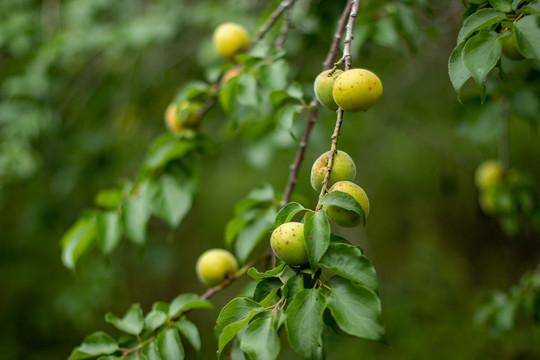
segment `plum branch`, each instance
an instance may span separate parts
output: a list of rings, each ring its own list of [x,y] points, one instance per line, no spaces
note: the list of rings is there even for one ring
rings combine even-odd
[[[271,15],[265,24],[260,27],[258,32],[252,41],[252,44],[258,41],[263,37],[264,37],[274,24],[282,13],[287,10],[291,8],[296,1],[297,0],[289,0],[285,1],[282,1],[276,9]]]
[[[286,205],[289,201],[297,181],[298,172],[301,164],[304,158],[306,148],[313,127],[316,122],[319,102],[315,96],[309,105],[314,107],[310,114],[300,142],[298,150],[294,161],[290,168],[290,173],[289,177],[280,206]],[[348,1],[341,16],[334,34],[333,40],[326,58],[323,64],[323,71],[332,68],[333,62],[337,55],[343,32],[344,33],[347,20],[351,11],[352,2]]]
[[[343,121],[344,110],[340,107],[337,111],[337,118],[335,127],[331,139],[331,149],[328,157],[326,171],[322,184],[322,188],[320,194],[318,204],[316,209],[319,210],[322,206],[320,203],[322,199],[329,189],[327,185],[330,177],[335,156],[337,153],[338,138],[339,138],[341,126]],[[359,0],[352,0],[348,3],[351,7],[351,8],[346,27],[346,36],[344,40],[344,47],[342,59],[345,61],[345,71],[349,70],[351,66],[351,45],[353,38],[353,29],[355,20],[358,13]]]

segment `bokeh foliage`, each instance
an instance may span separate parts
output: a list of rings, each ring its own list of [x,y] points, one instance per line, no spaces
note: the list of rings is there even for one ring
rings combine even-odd
[[[109,260],[95,252],[82,259],[75,277],[61,265],[58,239],[92,202],[99,190],[121,186],[121,179],[134,179],[151,142],[164,131],[162,113],[185,82],[212,78],[222,62],[211,52],[210,35],[216,24],[234,19],[254,32],[278,3],[262,1],[65,1],[3,1],[0,5],[0,210],[1,319],[0,358],[43,359],[65,358],[86,334],[105,327],[104,313],[124,314],[132,303],[140,303],[146,314],[155,300],[170,301],[179,293],[204,291],[195,279],[194,259],[208,247],[223,246],[225,224],[234,217],[234,204],[262,181],[283,189],[296,147],[294,139],[272,135],[260,137],[265,129],[245,130],[224,122],[220,110],[208,113],[202,130],[220,142],[218,151],[202,159],[196,202],[178,230],[157,219],[151,219],[144,249],[122,242]],[[481,212],[472,179],[475,165],[497,153],[496,141],[469,141],[470,137],[485,139],[485,125],[464,129],[462,114],[448,77],[446,64],[454,46],[465,7],[455,1],[397,1],[363,1],[353,49],[353,65],[374,69],[384,82],[385,94],[378,106],[366,114],[350,115],[344,125],[340,146],[355,159],[360,179],[374,206],[366,230],[342,230],[344,236],[363,245],[378,270],[383,316],[390,347],[358,340],[331,338],[329,358],[339,359],[365,352],[365,358],[414,359],[538,358],[538,329],[525,321],[501,338],[492,338],[485,328],[475,326],[472,319],[484,296],[493,288],[507,289],[538,263],[538,233],[521,231],[510,241],[496,220]],[[294,25],[286,41],[289,79],[295,79],[306,95],[312,96],[311,83],[320,69],[343,4],[332,1],[298,1],[292,21]],[[538,102],[538,63],[527,59],[530,69],[523,78],[509,76],[512,85],[504,88],[516,113],[525,112],[525,120],[508,123],[509,163],[528,172],[537,185],[540,180],[537,113],[531,110]],[[335,115],[322,109],[300,174],[296,197],[303,205],[315,198],[308,182],[311,162],[327,149]],[[210,358],[217,345],[211,332],[215,318],[209,313],[194,314]],[[221,307],[242,288],[242,282],[216,297],[215,304]],[[478,90],[465,84],[461,97],[480,106]],[[285,129],[298,137],[306,118],[301,114]],[[295,358],[290,349],[282,349],[282,358]],[[473,123],[494,116],[471,117]],[[524,65],[508,64],[519,73]],[[489,111],[489,100],[480,112]]]

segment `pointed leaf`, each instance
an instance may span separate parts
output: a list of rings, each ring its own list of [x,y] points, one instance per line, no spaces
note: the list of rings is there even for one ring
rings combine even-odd
[[[463,58],[465,65],[480,88],[483,96],[485,90],[485,83],[487,75],[500,59],[501,51],[497,34],[493,32],[481,31],[467,42],[464,49]]]
[[[253,250],[260,242],[264,237],[270,233],[276,213],[275,207],[271,207],[266,211],[258,216],[251,222],[239,231],[235,244],[235,252],[239,261],[243,264],[245,262]]]
[[[363,285],[376,292],[378,291],[378,284],[375,269],[369,260],[364,256],[362,254],[361,250],[354,246],[346,244],[336,243],[331,243],[327,251],[321,259],[320,264],[342,277]]]
[[[540,59],[540,15],[530,15],[523,18],[515,23],[514,30],[516,37],[516,43],[519,50],[526,58],[533,59]]]
[[[140,353],[146,356],[148,360],[162,360],[162,358],[160,354],[156,343],[158,341],[154,340],[145,344],[141,349]]]
[[[103,355],[110,354],[114,352],[118,349],[118,345],[116,341],[111,337],[107,334],[103,332],[96,332],[86,337],[81,345],[73,350],[68,360],[72,360],[85,359],[94,357],[98,355]]]
[[[291,218],[299,212],[305,209],[302,205],[296,202],[290,202],[281,208],[276,216],[275,222],[274,225],[274,229],[278,227],[282,224],[290,221]]]
[[[134,243],[138,245],[141,245],[145,243],[146,235],[146,226],[150,216],[150,210],[147,206],[144,193],[146,190],[146,183],[138,187],[138,193],[129,197],[123,204],[123,214],[124,230],[127,237]]]
[[[184,359],[184,349],[181,342],[179,334],[177,329],[173,327],[174,328],[169,328],[161,332],[158,336],[158,349],[162,359],[165,360],[180,360]]]
[[[487,9],[482,9],[476,12],[471,15],[464,21],[463,26],[458,35],[457,44],[460,44],[464,40],[473,34],[476,30],[486,29],[506,19],[506,15],[502,12],[491,8],[485,8]]]
[[[253,300],[259,303],[263,306],[267,306],[263,303],[266,299],[270,299],[271,294],[276,294],[283,285],[280,279],[272,277],[270,278],[264,279],[258,283],[254,291],[253,296]]]
[[[186,179],[179,176],[174,176],[170,174],[163,174],[160,178],[149,182],[148,189],[150,204],[153,212],[168,223],[172,227],[177,227],[191,207],[196,184],[194,179]]]
[[[114,210],[102,213],[98,213],[96,217],[97,229],[97,241],[101,251],[108,256],[117,246],[121,239],[123,232],[121,217],[117,211]]]
[[[330,225],[324,208],[315,213],[307,212],[305,218],[304,237],[309,261],[312,269],[317,269],[317,264],[328,248],[330,241]]]
[[[264,310],[264,308],[254,301],[247,298],[238,297],[234,299],[223,308],[216,322],[214,330],[215,334],[219,339],[219,346],[218,353],[220,353],[225,347],[236,335],[240,329],[256,315]]]
[[[490,3],[494,9],[504,12],[511,12],[512,10],[512,0],[489,0]]]
[[[193,322],[186,320],[178,320],[175,324],[178,328],[182,334],[188,341],[196,352],[201,352],[201,341],[199,332],[197,326]]]
[[[381,318],[381,306],[380,301],[376,294],[365,286],[360,285],[356,285],[348,280],[335,275],[327,283],[332,290],[328,292],[328,305],[333,317],[340,328],[347,333],[354,336],[375,340],[384,340],[384,329]]]
[[[140,334],[144,326],[144,319],[142,310],[139,304],[133,304],[129,310],[128,310],[123,318],[120,318],[109,312],[106,316],[106,321],[110,323],[120,330],[129,334],[136,335]]]
[[[95,214],[93,213],[81,216],[77,221],[64,235],[61,240],[62,250],[62,261],[64,265],[71,270],[75,270],[75,266],[80,257],[91,247],[96,238],[96,227]]]
[[[463,58],[463,53],[466,42],[462,42],[454,49],[449,59],[448,68],[449,76],[452,83],[454,89],[457,94],[459,100],[460,96],[461,88],[470,77],[471,79],[471,74],[465,65]]]
[[[247,272],[247,274],[255,280],[260,281],[266,278],[278,277],[284,271],[286,263],[283,263],[273,269],[269,270],[265,272],[260,272],[256,269],[252,267]]]
[[[145,320],[145,325],[148,329],[152,331],[163,325],[169,318],[168,316],[169,306],[167,303],[160,302],[156,302],[153,306],[151,311],[146,315]]]
[[[302,358],[307,358],[312,359],[316,359],[323,327],[322,317],[326,306],[326,299],[324,295],[315,289],[303,289],[298,292],[286,310],[286,319],[285,324],[290,345]]]
[[[198,294],[185,293],[178,296],[170,303],[169,313],[169,317],[173,318],[177,316],[182,311],[200,308],[206,308],[210,309],[215,310],[214,306],[209,300],[201,298]]]
[[[326,194],[321,200],[320,205],[335,206],[348,210],[353,211],[359,215],[360,215],[363,221],[363,224],[365,224],[365,214],[362,207],[353,196],[345,192],[339,191],[333,191]]]
[[[249,324],[242,336],[240,346],[243,351],[248,355],[251,360],[272,360],[277,359],[280,351],[280,341],[273,324],[273,317],[271,311],[267,311],[263,316],[259,316]]]
[[[145,161],[145,167],[151,170],[156,170],[164,167],[168,163],[185,155],[196,147],[196,142],[193,141],[180,139],[169,134],[167,134],[154,142],[151,147]]]

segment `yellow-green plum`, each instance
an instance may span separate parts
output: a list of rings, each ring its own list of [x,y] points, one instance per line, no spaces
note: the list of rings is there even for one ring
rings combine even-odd
[[[307,253],[304,241],[304,224],[297,222],[289,222],[281,225],[274,230],[271,236],[270,242],[272,250],[277,257],[286,263],[292,266],[299,266],[308,262]]]
[[[491,188],[487,188],[480,192],[479,197],[479,203],[482,210],[487,214],[493,215],[497,213],[497,193],[496,188],[492,187]]]
[[[196,102],[192,103],[187,101],[183,101],[178,104],[172,102],[167,108],[164,116],[166,125],[172,132],[177,133],[187,128],[191,129],[195,129],[199,127],[201,118],[200,110],[201,104]]]
[[[329,218],[338,225],[345,227],[354,227],[362,224],[363,220],[361,216],[352,210],[348,210],[335,206],[324,205],[324,207]],[[333,191],[339,191],[347,193],[353,196],[360,205],[366,218],[368,217],[370,209],[369,200],[366,193],[361,187],[354,183],[349,181],[340,181],[336,183],[329,189],[329,193]]]
[[[244,51],[247,47],[249,45],[250,39],[248,32],[244,27],[235,23],[230,22],[219,25],[213,33],[213,44],[216,51],[221,57],[227,60],[233,60],[236,55]]]
[[[479,190],[484,190],[487,188],[492,187],[498,184],[501,180],[504,174],[504,170],[500,162],[496,160],[491,159],[483,162],[477,167],[474,177],[475,183]]]
[[[338,106],[334,100],[332,92],[333,92],[334,83],[338,76],[344,72],[341,70],[337,70],[332,74],[330,74],[331,70],[325,70],[319,74],[316,78],[314,82],[314,91],[317,98],[320,103],[324,106],[330,110],[335,111],[338,109]]]
[[[338,150],[334,158],[332,169],[329,176],[329,180],[327,186],[328,188],[337,182],[345,180],[352,181],[356,178],[356,167],[353,160],[346,152]],[[322,188],[322,183],[326,174],[327,160],[331,152],[329,151],[319,156],[319,158],[314,163],[311,172],[311,185],[315,190],[320,192]]]
[[[233,274],[238,270],[238,265],[235,257],[229,252],[223,249],[219,249],[210,249],[201,254],[196,263],[196,272],[200,281],[210,287],[216,286],[226,280],[228,276]]]
[[[519,52],[516,41],[516,37],[514,33],[509,34],[511,35],[505,36],[500,38],[501,51],[504,56],[509,59],[515,61],[523,60],[525,57]]]
[[[347,112],[352,112],[365,111],[379,100],[382,95],[383,91],[382,83],[375,73],[365,69],[354,68],[343,72],[336,80],[333,87],[333,97],[337,105]]]

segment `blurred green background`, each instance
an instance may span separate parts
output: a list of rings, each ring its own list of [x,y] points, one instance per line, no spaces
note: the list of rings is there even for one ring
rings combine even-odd
[[[266,181],[282,192],[297,148],[289,138],[277,143],[227,132],[227,118],[217,107],[206,115],[202,130],[219,142],[219,151],[203,159],[199,189],[192,211],[177,230],[156,219],[150,220],[146,247],[139,249],[124,240],[109,260],[94,251],[80,262],[76,275],[62,266],[59,239],[82,211],[91,205],[97,190],[116,185],[119,180],[134,177],[150,142],[164,131],[163,111],[185,82],[202,78],[221,64],[211,47],[211,34],[216,25],[229,20],[241,23],[254,33],[280,1],[216,1],[2,0],[0,9],[0,359],[63,359],[91,332],[101,330],[117,334],[103,319],[108,310],[122,316],[131,303],[139,303],[146,312],[155,300],[169,301],[180,293],[205,291],[195,277],[194,260],[208,247],[223,247],[224,224],[233,216],[233,205],[255,186]],[[539,328],[519,319],[514,331],[494,338],[486,328],[475,326],[473,318],[484,297],[493,289],[509,289],[526,270],[535,269],[539,259],[538,233],[523,232],[511,239],[502,231],[497,220],[482,213],[473,181],[474,168],[486,158],[497,157],[497,142],[474,143],[456,133],[458,102],[447,75],[447,62],[465,11],[461,1],[436,1],[366,1],[364,6],[378,9],[370,20],[377,25],[375,35],[360,48],[353,46],[353,65],[373,69],[383,80],[385,95],[369,113],[346,114],[339,146],[354,158],[358,169],[357,181],[368,193],[372,208],[366,229],[333,229],[353,242],[361,244],[378,271],[383,314],[389,346],[352,338],[330,337],[329,359],[540,359]],[[292,78],[301,83],[310,101],[312,80],[319,72],[345,1],[298,1],[286,45]],[[539,183],[540,177],[538,126],[513,120],[509,130],[510,165],[526,171]],[[309,168],[319,154],[329,149],[335,114],[322,108],[299,175],[295,196],[307,206],[314,206],[318,197],[309,184]],[[415,9],[417,27],[405,43],[398,30],[380,20],[397,5]],[[213,315],[196,311],[189,317],[200,325],[205,357],[213,359],[216,342],[212,334]],[[212,298],[219,308],[246,284],[242,281]],[[295,359],[294,353],[284,345],[280,358]],[[297,118],[297,136],[301,133],[307,117]]]

